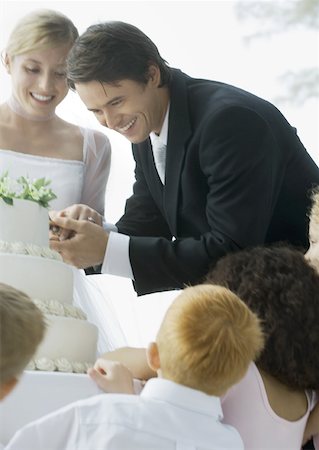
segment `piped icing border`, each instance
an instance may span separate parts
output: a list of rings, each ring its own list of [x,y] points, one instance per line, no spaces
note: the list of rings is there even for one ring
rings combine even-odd
[[[67,359],[62,357],[52,360],[54,359],[43,357],[38,359],[31,359],[27,365],[26,370],[54,371],[62,372],[67,373],[86,373],[89,368],[93,366],[92,364],[85,362],[71,362]]]
[[[86,314],[79,308],[75,306],[67,304],[64,304],[58,301],[54,300],[45,300],[33,299],[33,301],[36,305],[42,312],[42,313],[57,316],[69,317],[82,320],[87,320]]]
[[[5,253],[34,256],[42,257],[59,261],[63,261],[61,255],[57,252],[47,247],[42,247],[35,244],[26,243],[19,241],[11,243],[0,240],[0,252]]]

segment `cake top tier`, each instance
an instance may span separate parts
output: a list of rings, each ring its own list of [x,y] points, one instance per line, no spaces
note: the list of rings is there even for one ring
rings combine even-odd
[[[42,247],[49,247],[49,223],[48,210],[33,201],[21,199],[13,199],[13,203],[12,205],[5,203],[0,197],[0,241],[9,242],[9,243],[20,242],[38,245]]]
[[[49,247],[49,220],[47,207],[49,206],[49,201],[57,197],[48,186],[51,183],[43,178],[32,181],[25,177],[21,177],[16,180],[11,180],[6,172],[0,178],[0,240],[8,243],[21,242],[29,244],[34,244],[45,247]]]

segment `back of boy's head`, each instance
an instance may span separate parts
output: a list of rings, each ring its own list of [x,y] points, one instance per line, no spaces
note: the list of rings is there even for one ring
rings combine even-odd
[[[44,318],[41,312],[26,294],[6,284],[0,283],[0,384],[2,385],[19,376],[35,352],[44,335],[45,329],[45,325]]]
[[[168,309],[158,333],[156,340],[158,347],[162,376],[175,382],[204,392],[210,395],[220,396],[232,385],[239,381],[246,373],[249,363],[256,358],[263,346],[263,334],[257,316],[234,294],[227,289],[219,286],[205,285],[199,285],[185,288]]]
[[[295,389],[319,389],[319,329],[318,325],[319,309],[319,276],[316,272],[307,262],[301,252],[292,248],[280,246],[258,247],[229,254],[222,258],[211,271],[206,278],[206,282],[223,285],[237,294],[261,319],[265,336],[265,347],[257,361],[258,367],[275,377],[283,383]]]

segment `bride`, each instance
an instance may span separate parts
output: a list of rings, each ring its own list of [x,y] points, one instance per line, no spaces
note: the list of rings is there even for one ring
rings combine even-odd
[[[110,169],[111,149],[108,138],[99,131],[79,127],[64,120],[57,116],[55,110],[69,92],[65,72],[65,64],[68,52],[78,36],[78,32],[72,21],[60,12],[49,10],[36,10],[21,19],[14,28],[9,38],[3,57],[4,66],[11,77],[12,93],[5,103],[0,105],[0,164],[1,172],[8,172],[10,178],[27,177],[31,179],[44,177],[52,181],[50,187],[58,197],[50,203],[50,208],[60,210],[76,203],[85,205],[76,219],[87,219],[91,215],[91,208],[98,212],[90,218],[100,225],[104,213],[105,191]],[[100,338],[98,345],[99,352],[125,344],[124,336],[111,305],[105,298],[92,277],[85,276],[84,272],[74,269],[75,279],[75,301],[87,314],[89,320],[98,326]]]

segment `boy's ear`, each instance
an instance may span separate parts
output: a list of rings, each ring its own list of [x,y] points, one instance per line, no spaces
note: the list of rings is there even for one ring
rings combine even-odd
[[[18,378],[12,378],[12,379],[0,385],[0,400],[2,400],[13,390],[16,385],[18,381]]]
[[[157,371],[160,369],[160,358],[157,345],[155,342],[151,342],[148,346],[146,353],[147,357],[147,360],[148,364],[152,370]]]

